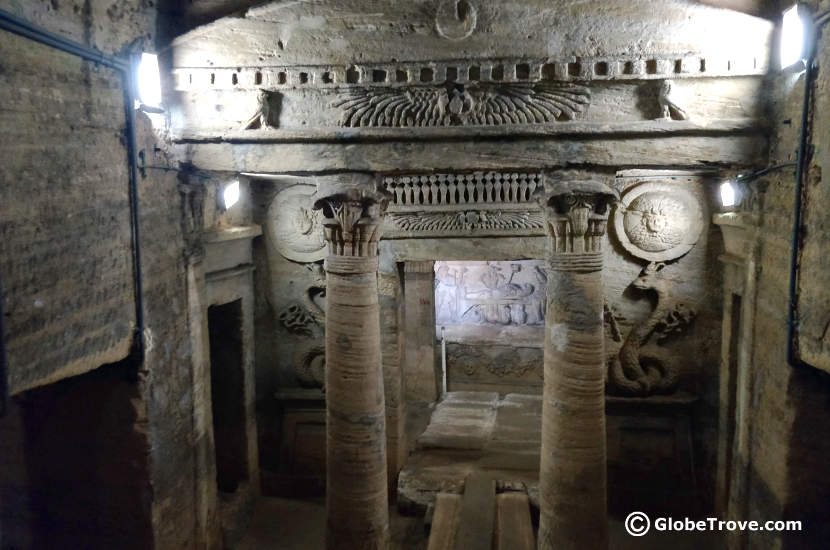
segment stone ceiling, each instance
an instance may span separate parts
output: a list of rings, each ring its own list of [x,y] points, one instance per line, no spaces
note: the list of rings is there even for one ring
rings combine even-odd
[[[245,9],[250,0],[206,0],[192,2],[191,10],[205,9],[201,14],[221,13],[224,8],[242,10],[182,35],[174,41],[174,67],[214,67],[336,64],[477,58],[571,56],[580,57],[623,56],[635,51],[647,55],[653,53],[700,54],[738,51],[758,52],[759,58],[767,55],[773,23],[763,18],[686,0],[636,0],[605,2],[581,0],[505,0],[497,2],[481,0],[462,0],[462,14],[454,13],[455,4],[447,0],[412,0],[404,2],[381,0],[274,1]],[[722,0],[707,2],[757,12],[757,2]]]

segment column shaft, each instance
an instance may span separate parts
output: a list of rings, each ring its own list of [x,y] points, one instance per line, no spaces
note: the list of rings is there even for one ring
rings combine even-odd
[[[551,238],[547,293],[540,477],[540,525],[538,544],[540,550],[606,550],[608,545],[606,438],[605,417],[605,363],[603,313],[602,256],[601,247],[607,224],[607,206],[614,192],[602,182],[589,180],[555,184],[543,197],[542,204]]]
[[[388,509],[386,459],[385,406],[380,351],[379,306],[377,288],[377,258],[347,258],[363,265],[349,267],[372,270],[364,272],[340,273],[332,271],[339,258],[329,256],[327,264],[326,365],[327,432],[327,547],[332,550],[383,549],[388,543]]]
[[[328,550],[386,550],[389,542],[386,439],[386,415],[381,357],[380,313],[378,290],[378,243],[386,197],[378,189],[373,177],[361,174],[318,177],[318,199],[313,206],[323,211],[323,224],[329,251],[325,264],[327,276],[326,336],[327,474],[327,521],[326,546]]]
[[[540,482],[540,518],[539,549],[575,550],[607,549],[606,462],[606,444],[604,398],[604,353],[602,315],[603,297],[600,271],[584,273],[562,270],[562,264],[552,266],[548,286],[546,333],[544,355],[544,377]]]

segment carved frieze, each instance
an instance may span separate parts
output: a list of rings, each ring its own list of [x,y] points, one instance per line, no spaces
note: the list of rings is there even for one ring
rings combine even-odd
[[[390,237],[407,235],[418,236],[437,236],[446,235],[465,236],[474,233],[486,233],[491,235],[499,233],[512,234],[542,234],[544,230],[544,219],[541,213],[537,211],[464,210],[456,212],[425,212],[389,213],[386,221]]]
[[[326,242],[323,234],[321,213],[312,209],[312,196],[317,189],[312,185],[296,185],[280,191],[273,199],[268,209],[268,224],[274,244],[279,252],[288,259],[297,262],[314,262],[324,259],[326,255]]]
[[[681,257],[693,247],[699,238],[704,226],[702,209],[698,200],[692,192],[667,180],[649,180],[627,188],[623,193],[613,215],[616,236],[622,246],[634,256],[652,262],[663,262]]]
[[[346,127],[418,127],[519,124],[539,124],[576,119],[588,106],[591,92],[586,87],[565,83],[482,83],[466,85],[448,83],[442,86],[420,86],[408,88],[359,88],[346,91],[343,97],[333,102],[331,106],[342,109],[340,125]]]
[[[383,182],[384,188],[392,194],[388,211],[404,211],[422,206],[437,207],[458,205],[497,206],[501,208],[524,205],[536,208],[534,192],[542,184],[542,174],[535,172],[475,172],[473,173],[409,175],[386,177]]]
[[[545,222],[538,205],[533,198],[535,190],[541,185],[542,177],[540,173],[496,172],[477,172],[464,174],[445,174],[411,175],[388,177],[384,179],[383,186],[391,195],[384,233],[387,238],[406,238],[454,236],[544,235]]]

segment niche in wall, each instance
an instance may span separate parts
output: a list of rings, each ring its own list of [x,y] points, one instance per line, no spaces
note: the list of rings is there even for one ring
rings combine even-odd
[[[245,413],[242,328],[242,300],[240,299],[225,304],[210,306],[208,310],[211,374],[211,392],[218,490],[225,493],[234,493],[242,482],[248,481],[247,433]]]

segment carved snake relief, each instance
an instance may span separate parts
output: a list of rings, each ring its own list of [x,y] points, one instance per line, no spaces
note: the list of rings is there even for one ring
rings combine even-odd
[[[617,357],[612,360],[609,370],[609,378],[616,390],[623,394],[641,396],[670,393],[676,389],[679,376],[678,367],[655,357],[641,355],[641,346],[647,343],[651,336],[655,334],[658,341],[664,339],[670,332],[679,332],[689,324],[696,314],[694,310],[681,302],[670,300],[669,291],[672,282],[659,274],[665,264],[652,262],[646,266],[638,277],[631,283],[636,289],[656,291],[658,301],[650,317],[632,328]]]
[[[310,277],[302,291],[300,301],[291,304],[280,312],[279,320],[288,331],[298,334],[306,335],[311,338],[298,344],[293,357],[293,368],[298,380],[302,386],[324,388],[325,382],[325,348],[315,336],[314,325],[325,330],[325,309],[313,298],[325,295],[326,281],[326,275],[322,265],[318,263],[305,264],[310,273]]]

